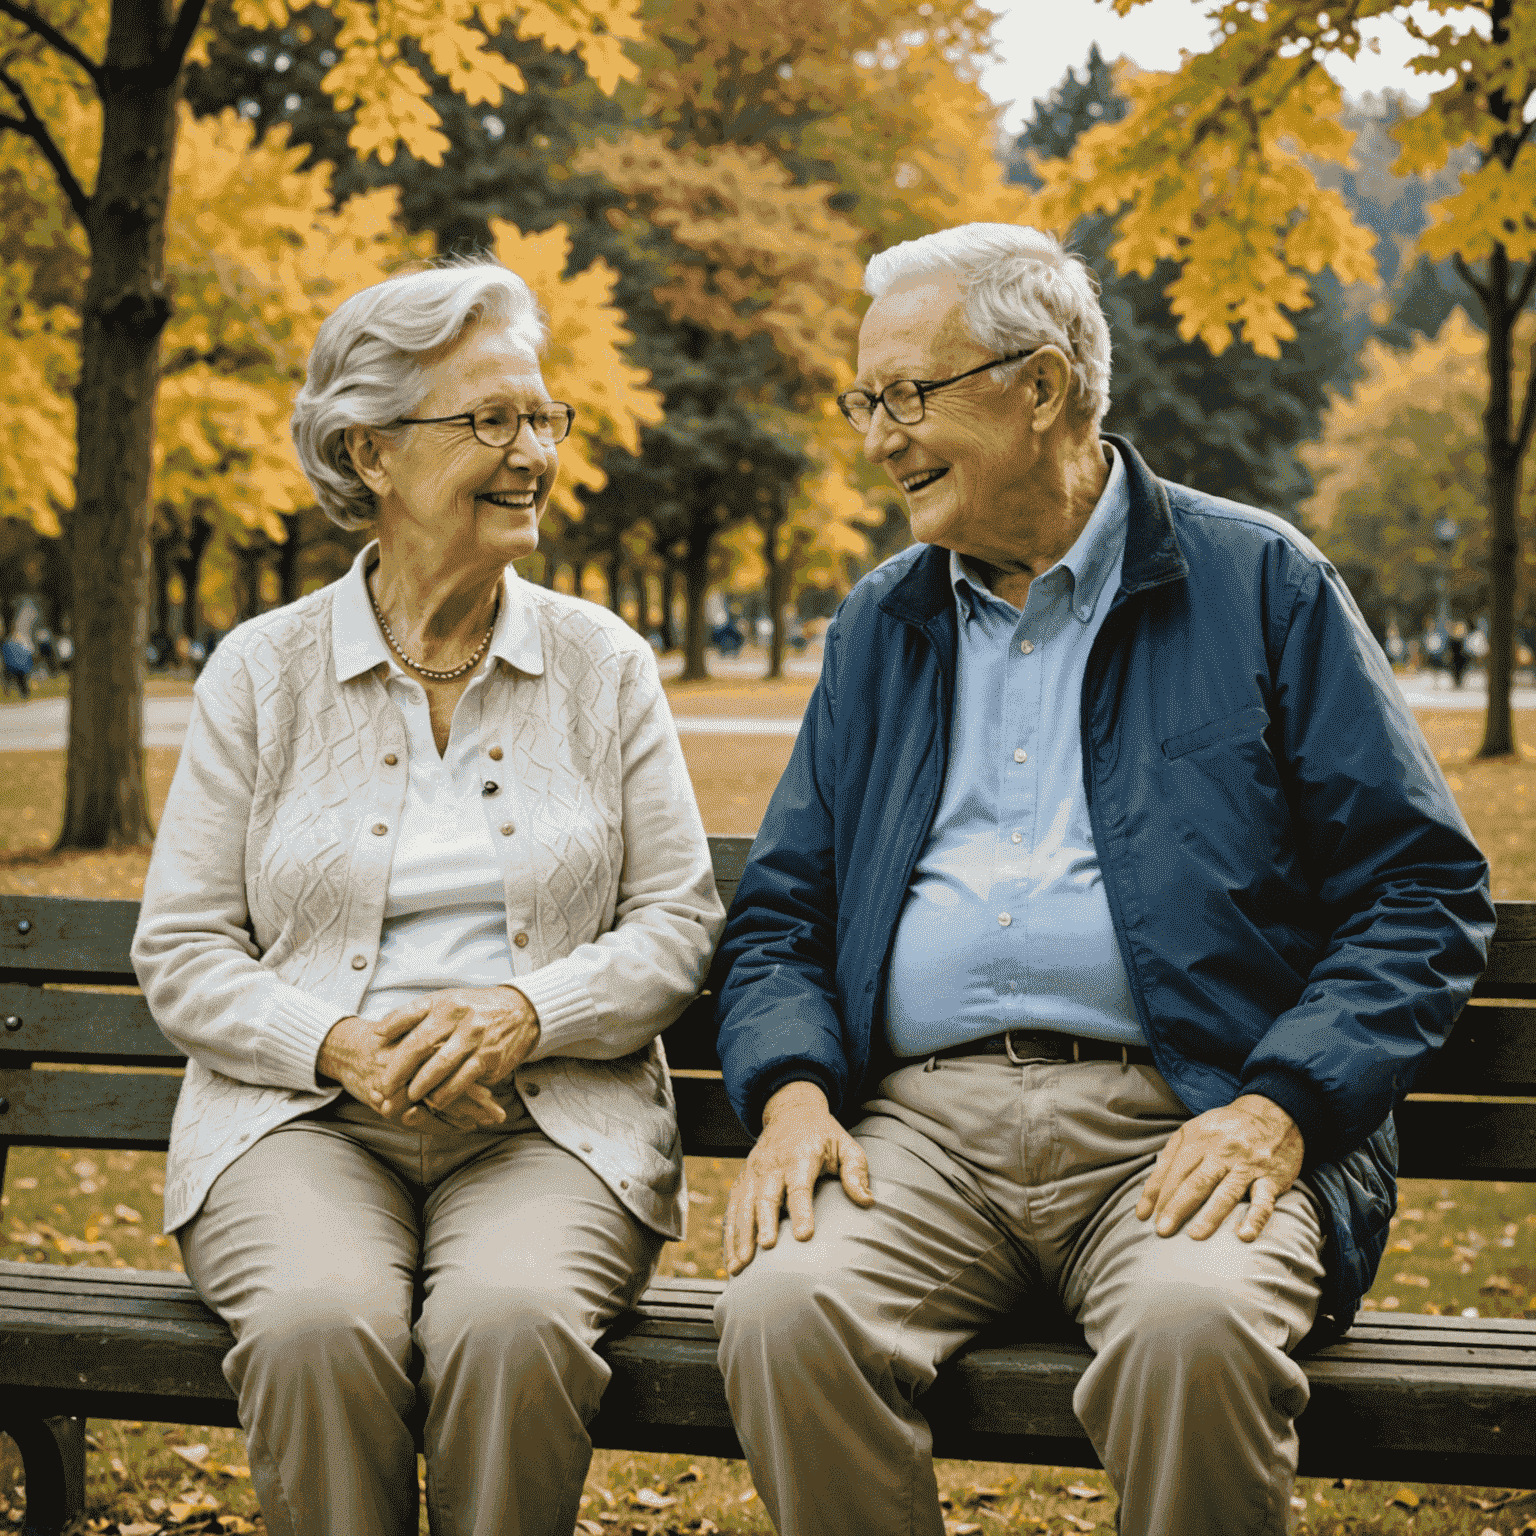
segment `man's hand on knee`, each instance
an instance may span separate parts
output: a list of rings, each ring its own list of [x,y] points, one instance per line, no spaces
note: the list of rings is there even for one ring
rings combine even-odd
[[[865,1155],[855,1140],[831,1114],[823,1090],[811,1082],[800,1081],[785,1085],[769,1099],[764,1111],[762,1131],[730,1193],[723,1228],[723,1252],[728,1273],[735,1275],[750,1263],[758,1246],[771,1249],[777,1241],[780,1211],[787,1204],[793,1234],[798,1241],[808,1241],[814,1233],[812,1194],[821,1175],[837,1174],[848,1197],[866,1208],[874,1203]]]
[[[1238,1236],[1247,1242],[1256,1239],[1273,1213],[1277,1200],[1295,1182],[1303,1162],[1303,1138],[1287,1111],[1263,1096],[1251,1094],[1190,1119],[1169,1138],[1149,1175],[1135,1211],[1139,1220],[1155,1216],[1158,1235],[1170,1236],[1190,1221],[1189,1236],[1198,1240],[1212,1235],[1241,1200],[1250,1199],[1250,1206],[1238,1226]]]

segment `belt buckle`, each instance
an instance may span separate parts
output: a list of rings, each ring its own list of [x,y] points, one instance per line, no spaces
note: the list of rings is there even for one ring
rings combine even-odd
[[[1011,1064],[1018,1066],[1027,1065],[1029,1061],[1043,1059],[1035,1057],[1020,1057],[1015,1054],[1012,1041],[1013,1029],[1003,1031],[1003,1036],[1007,1058]],[[1072,1036],[1072,1060],[1075,1064],[1081,1060],[1079,1038]]]

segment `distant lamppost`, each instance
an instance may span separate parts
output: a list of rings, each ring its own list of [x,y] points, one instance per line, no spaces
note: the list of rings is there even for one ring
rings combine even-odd
[[[1449,595],[1451,558],[1459,532],[1459,525],[1450,516],[1443,516],[1435,522],[1433,533],[1443,555],[1438,577],[1438,601],[1437,624],[1443,634],[1448,634],[1451,619]]]

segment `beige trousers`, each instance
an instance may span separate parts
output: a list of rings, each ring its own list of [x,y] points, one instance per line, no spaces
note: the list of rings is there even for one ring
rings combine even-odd
[[[993,1318],[1060,1301],[1096,1352],[1075,1393],[1073,1407],[1120,1495],[1123,1536],[1278,1536],[1285,1531],[1298,1447],[1292,1421],[1308,1401],[1307,1377],[1287,1354],[1310,1329],[1320,1292],[1322,1233],[1313,1197],[1300,1185],[1284,1195],[1261,1237],[1250,1245],[1235,1236],[1243,1205],[1207,1240],[1159,1236],[1133,1209],[1158,1150],[1188,1114],[1155,1069],[1109,1062],[1011,1064],[1004,1056],[974,1056],[906,1066],[887,1077],[854,1133],[868,1155],[876,1205],[862,1211],[829,1179],[815,1193],[815,1236],[800,1244],[784,1221],[776,1244],[728,1284],[715,1313],[728,1396],[757,1487],[781,1536],[943,1536],[928,1425],[914,1400],[934,1379],[938,1365]]]
[[[237,1340],[223,1367],[238,1399],[256,1492],[271,1536],[414,1536],[418,1525],[417,1459],[407,1415],[423,1399],[429,1522],[436,1536],[571,1536],[592,1449],[586,1428],[610,1374],[592,1347],[607,1324],[639,1295],[651,1275],[663,1241],[630,1216],[592,1171],[540,1133],[514,1093],[503,1099],[510,1121],[493,1133],[411,1133],[351,1101],[267,1134],[218,1178],[199,1214],[180,1233],[186,1269],[201,1295],[229,1324]]]

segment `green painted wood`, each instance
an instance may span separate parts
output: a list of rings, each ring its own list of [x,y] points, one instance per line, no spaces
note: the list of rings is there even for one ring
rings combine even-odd
[[[672,1079],[684,1149],[689,1155],[719,1157],[744,1157],[753,1143],[731,1108],[721,1079],[677,1076]]]
[[[129,952],[139,904],[131,901],[104,901],[53,897],[0,895],[0,971],[24,971],[46,978],[134,984]]]
[[[0,981],[0,1053],[21,1055],[33,1060],[103,1064],[182,1065],[186,1057],[160,1033],[141,994],[107,994],[57,990]]]
[[[22,1145],[165,1150],[172,1116],[181,1081],[180,1074],[95,1072],[67,1070],[0,1070],[0,1138]]]
[[[1536,1096],[1536,1007],[1510,1006],[1474,1001],[1464,1009],[1445,1048],[1429,1065],[1416,1085],[1421,1091],[1448,1094],[1524,1094]]]

